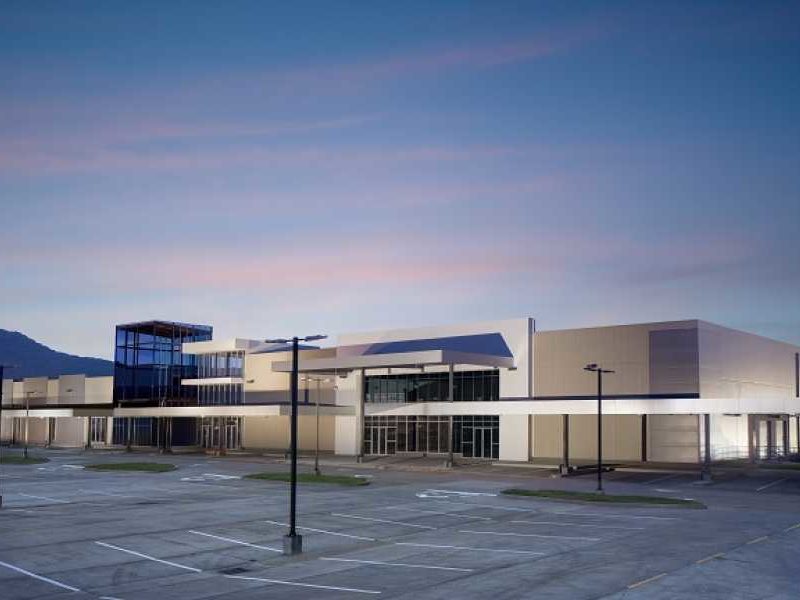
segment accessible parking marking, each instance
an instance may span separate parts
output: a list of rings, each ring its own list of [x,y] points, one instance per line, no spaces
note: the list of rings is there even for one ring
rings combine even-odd
[[[95,543],[101,546],[112,549],[155,562],[198,573],[202,573],[202,570],[197,568],[188,566],[154,557],[100,541],[95,541]]]
[[[74,592],[80,592],[81,590],[72,586],[63,583],[31,572],[11,564],[0,561],[0,565],[16,572],[26,575],[30,577],[50,584],[54,586]]]
[[[426,565],[402,563],[388,562],[369,560],[354,559],[330,557],[321,557],[320,560],[329,561],[355,563],[371,565],[375,565],[399,567],[424,569],[437,570],[468,572],[474,571],[475,569]]]
[[[187,530],[190,533],[231,543],[245,546],[257,549],[265,550],[280,553],[282,553],[282,550],[272,547],[259,545],[243,541],[198,531],[194,530]]]

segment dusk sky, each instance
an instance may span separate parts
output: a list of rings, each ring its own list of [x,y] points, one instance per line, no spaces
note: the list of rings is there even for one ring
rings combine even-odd
[[[114,324],[151,318],[212,324],[217,337],[262,337],[351,331],[530,316],[544,329],[697,317],[800,344],[800,2],[246,2],[50,2],[2,0],[0,9],[0,324],[67,352],[110,358]]]

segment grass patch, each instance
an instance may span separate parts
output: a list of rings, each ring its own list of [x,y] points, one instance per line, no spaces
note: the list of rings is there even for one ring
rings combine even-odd
[[[641,504],[665,506],[678,506],[692,508],[707,508],[704,504],[698,501],[678,498],[655,496],[633,495],[622,495],[600,494],[588,492],[577,492],[558,490],[529,490],[514,488],[501,491],[503,495],[508,495],[534,497],[561,500],[570,500],[588,502],[622,504]]]
[[[774,470],[800,470],[800,463],[794,462],[788,463],[783,463],[761,464],[757,467],[761,469]]]
[[[115,471],[138,472],[166,472],[176,470],[175,464],[150,462],[122,462],[120,463],[101,463],[84,465],[86,469],[101,471]]]
[[[49,462],[49,458],[39,457],[32,457],[30,456],[26,458],[20,455],[5,455],[0,458],[0,464],[18,464],[22,465],[27,464],[39,464]]]
[[[311,483],[332,484],[348,486],[363,486],[369,484],[369,479],[357,477],[350,475],[317,475],[313,473],[298,473],[297,480],[300,483]],[[278,472],[265,472],[246,475],[244,478],[262,480],[288,482],[290,481],[290,474]]]

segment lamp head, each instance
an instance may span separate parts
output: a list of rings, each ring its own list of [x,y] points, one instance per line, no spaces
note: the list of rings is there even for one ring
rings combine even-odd
[[[589,371],[597,371],[599,366],[595,363],[589,363],[591,364],[587,364],[584,368],[584,370]]]

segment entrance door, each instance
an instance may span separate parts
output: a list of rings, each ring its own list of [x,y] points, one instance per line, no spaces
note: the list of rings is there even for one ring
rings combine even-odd
[[[492,454],[493,438],[493,428],[489,427],[475,427],[473,430],[474,434],[473,451],[473,456],[476,458],[493,458]]]
[[[370,427],[371,437],[371,453],[379,455],[395,454],[396,450],[396,427],[380,425]]]

